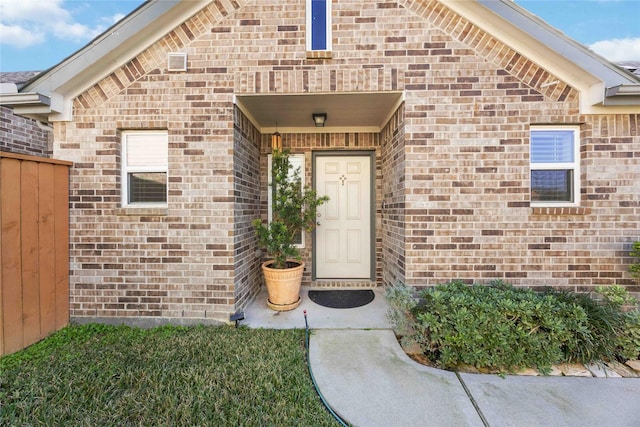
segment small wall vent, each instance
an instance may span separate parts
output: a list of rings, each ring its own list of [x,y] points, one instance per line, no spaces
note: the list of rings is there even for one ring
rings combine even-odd
[[[187,71],[187,54],[178,52],[179,53],[168,53],[168,71]]]

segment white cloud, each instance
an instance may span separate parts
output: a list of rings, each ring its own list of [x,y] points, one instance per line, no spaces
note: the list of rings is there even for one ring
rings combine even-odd
[[[615,39],[599,41],[590,45],[589,48],[606,59],[613,62],[622,61],[640,61],[640,38],[625,38],[621,39]]]
[[[63,40],[69,40],[78,42],[87,41],[93,38],[102,32],[105,28],[101,26],[95,28],[91,28],[79,23],[59,22],[53,24],[51,27],[52,34],[56,37]]]
[[[105,30],[112,22],[105,25],[97,25],[93,28],[77,21],[74,17],[70,7],[64,4],[63,0],[0,0],[0,43],[20,48],[27,47],[42,43],[51,38],[79,43],[87,42]],[[109,21],[115,18],[107,17]]]
[[[105,22],[106,20],[107,25],[110,26],[116,23],[126,16],[127,15],[120,13],[118,13],[110,17],[104,18],[103,19]]]
[[[45,34],[41,32],[30,31],[16,25],[5,25],[0,22],[0,43],[22,48],[28,47],[45,41]]]
[[[63,8],[61,0],[49,0],[45,1],[39,0],[0,0],[0,9],[2,20],[9,22],[18,22],[45,23],[49,21],[62,20],[66,21],[71,19],[69,12]]]

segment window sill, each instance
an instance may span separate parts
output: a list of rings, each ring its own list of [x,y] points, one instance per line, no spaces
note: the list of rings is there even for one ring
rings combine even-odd
[[[332,59],[332,51],[326,51],[319,50],[315,51],[307,51],[306,54],[306,58],[309,59],[317,60],[326,59]]]
[[[136,207],[130,206],[126,207],[115,209],[114,212],[117,215],[144,216],[168,216],[168,207]]]
[[[577,215],[587,215],[591,213],[591,208],[579,207],[532,207],[532,215],[554,215],[558,216]]]

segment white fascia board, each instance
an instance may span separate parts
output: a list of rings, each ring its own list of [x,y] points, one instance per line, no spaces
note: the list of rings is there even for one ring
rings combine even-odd
[[[618,85],[618,86],[607,88],[606,96],[636,96],[640,95],[640,85]]]
[[[27,93],[14,93],[10,94],[4,93],[0,93],[0,105],[11,107],[22,106],[45,106],[49,107],[51,103],[50,98],[38,93],[32,92]]]
[[[607,82],[630,83],[638,83],[632,76],[614,66],[544,22],[509,0],[483,0],[471,1],[449,0],[438,0],[447,7],[550,72],[580,92],[580,109],[583,114],[595,113],[594,106],[603,104],[604,90]]]
[[[55,98],[58,94],[62,99],[56,102],[64,109],[58,119],[67,120],[71,118],[71,111],[66,111],[71,104],[71,100],[133,58],[210,3],[210,0],[181,1],[177,0],[152,0],[145,3],[129,15],[92,41],[83,48],[41,75],[22,89],[23,91],[36,92]]]
[[[31,93],[4,93],[0,94],[0,105],[11,108],[15,115],[27,117],[42,122],[47,122],[49,115],[52,111],[51,104],[51,100],[47,97],[38,93],[29,92]]]
[[[603,101],[603,105],[612,106],[635,106],[635,114],[640,114],[640,83],[635,85],[620,85],[613,87],[607,88],[605,92],[605,97]]]
[[[638,83],[637,79],[631,74],[621,69],[581,44],[577,42],[535,15],[510,0],[478,0],[478,2],[534,38],[549,48],[573,63],[577,64],[580,68],[602,80],[606,86],[628,83]]]

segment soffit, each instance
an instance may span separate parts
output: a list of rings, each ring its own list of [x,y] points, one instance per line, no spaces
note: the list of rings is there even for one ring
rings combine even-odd
[[[399,106],[403,99],[403,94],[399,92],[379,92],[375,93],[338,93],[271,95],[236,95],[236,104],[262,133],[269,133],[278,130],[282,132],[312,132],[317,131],[328,132],[342,130],[366,131],[379,132]],[[315,129],[312,118],[312,113],[327,113],[326,127]]]

